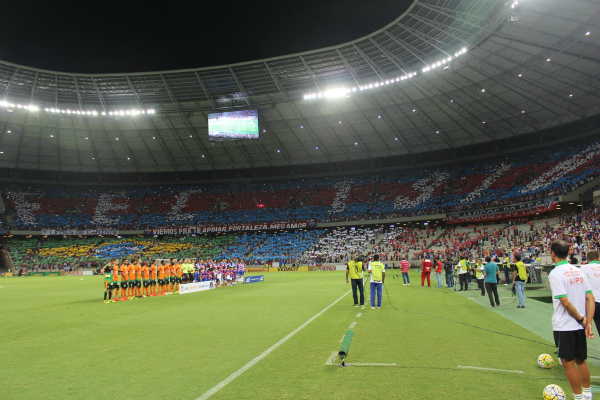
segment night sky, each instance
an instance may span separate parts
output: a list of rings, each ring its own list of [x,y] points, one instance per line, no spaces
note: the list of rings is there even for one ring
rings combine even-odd
[[[95,73],[140,72],[202,67],[254,60],[316,49],[356,39],[383,27],[401,15],[411,4],[412,0],[367,0],[241,1],[175,1],[158,3],[126,0],[120,1],[53,1],[7,0],[0,2],[0,60],[37,68],[66,72]]]

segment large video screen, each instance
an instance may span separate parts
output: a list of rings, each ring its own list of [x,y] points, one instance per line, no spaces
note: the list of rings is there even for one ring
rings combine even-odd
[[[259,139],[259,133],[258,110],[246,110],[242,111],[228,112],[208,114],[208,125],[209,141],[237,140],[252,139]]]

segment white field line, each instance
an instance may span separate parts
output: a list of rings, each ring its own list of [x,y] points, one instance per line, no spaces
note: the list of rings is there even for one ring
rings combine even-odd
[[[196,400],[204,400],[209,398],[235,379],[248,370],[279,347],[312,322],[340,301],[352,291],[348,291],[328,306],[312,317],[286,336],[261,354],[250,361],[241,368],[233,373],[225,379],[206,392]]]
[[[590,376],[590,379],[600,379],[600,376]]]
[[[395,363],[349,363],[348,366],[397,366],[397,364]]]
[[[351,323],[349,327],[349,329],[352,329],[356,326],[357,322],[355,321]]]
[[[517,373],[521,374],[525,373],[523,371],[513,370],[496,369],[492,368],[488,368],[469,366],[460,366],[459,364],[458,368],[469,369],[480,370],[489,371],[502,372]]]
[[[345,333],[340,340],[339,342],[342,343],[345,337]]]
[[[363,313],[359,313],[355,316],[358,318],[360,318],[362,314]]]
[[[338,353],[337,351],[333,351],[329,357],[326,361],[325,365],[335,365],[332,360],[334,360],[336,356],[337,358]]]

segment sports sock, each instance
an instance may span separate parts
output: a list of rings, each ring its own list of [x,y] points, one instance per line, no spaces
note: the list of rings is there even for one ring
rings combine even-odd
[[[107,291],[105,291],[104,294],[104,301],[108,300],[107,299]]]
[[[587,388],[583,387],[583,395],[588,398],[591,398],[592,396],[592,392],[591,387]]]
[[[111,300],[112,298],[112,291],[109,291],[108,294],[108,299]]]
[[[584,400],[584,395],[582,394],[574,394],[574,396],[575,400]]]

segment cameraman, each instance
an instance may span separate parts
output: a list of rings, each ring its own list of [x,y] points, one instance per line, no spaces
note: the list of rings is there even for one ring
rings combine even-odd
[[[357,286],[360,291],[360,306],[364,306],[364,295],[363,276],[363,272],[365,268],[361,260],[357,261],[355,255],[352,253],[351,260],[347,263],[346,280],[347,285],[349,283],[348,278],[350,276],[352,284],[352,288],[354,304],[353,305],[354,307],[358,307]]]

